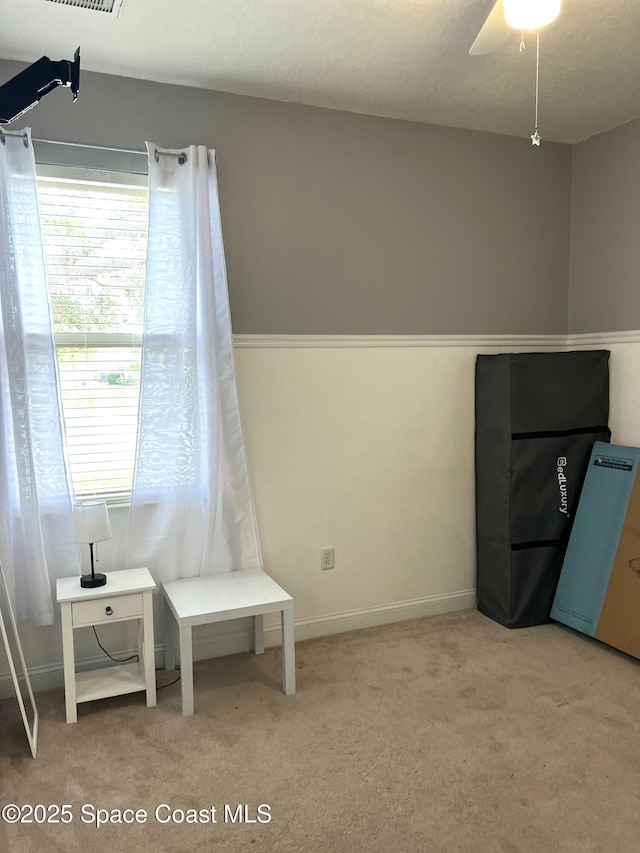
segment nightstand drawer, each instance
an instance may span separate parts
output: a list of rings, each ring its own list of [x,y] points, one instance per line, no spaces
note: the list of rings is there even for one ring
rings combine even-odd
[[[143,597],[142,592],[130,595],[118,596],[111,598],[106,596],[101,599],[72,603],[72,622],[74,627],[86,625],[95,625],[106,622],[139,617],[143,616]]]

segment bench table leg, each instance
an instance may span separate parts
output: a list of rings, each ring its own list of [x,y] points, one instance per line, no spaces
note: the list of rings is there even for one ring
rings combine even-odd
[[[193,671],[192,626],[180,626],[179,631],[180,658],[181,676],[182,708],[182,716],[190,716],[194,714]]]
[[[281,615],[282,637],[282,656],[283,678],[283,687],[285,695],[290,695],[295,694],[296,690],[295,675],[295,653],[294,634],[293,609],[291,608],[282,611]]]
[[[263,615],[260,614],[253,617],[253,650],[256,655],[264,653],[264,640]]]
[[[170,671],[175,670],[175,620],[168,603],[165,599],[164,606],[164,642],[165,664],[165,670]]]

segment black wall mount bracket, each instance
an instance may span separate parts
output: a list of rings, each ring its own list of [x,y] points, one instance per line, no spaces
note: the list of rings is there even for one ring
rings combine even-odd
[[[71,87],[74,102],[78,98],[80,70],[80,48],[78,47],[72,61],[63,60],[53,61],[45,55],[10,80],[0,86],[0,124],[7,124],[19,117],[38,103],[42,97],[59,86]]]

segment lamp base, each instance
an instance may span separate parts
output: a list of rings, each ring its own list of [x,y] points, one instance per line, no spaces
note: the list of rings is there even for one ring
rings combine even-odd
[[[107,576],[104,574],[97,573],[93,574],[82,575],[80,582],[81,587],[86,588],[94,588],[106,585],[107,581]]]

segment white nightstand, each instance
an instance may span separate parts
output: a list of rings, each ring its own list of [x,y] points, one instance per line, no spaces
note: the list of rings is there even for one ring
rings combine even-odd
[[[109,572],[107,585],[96,588],[81,588],[79,576],[57,579],[57,600],[61,605],[66,717],[67,723],[77,722],[77,707],[79,703],[112,696],[146,690],[147,707],[156,706],[155,660],[152,595],[157,585],[146,568]],[[87,626],[97,626],[127,620],[138,620],[138,663],[122,664],[79,673],[75,672],[74,629]]]

